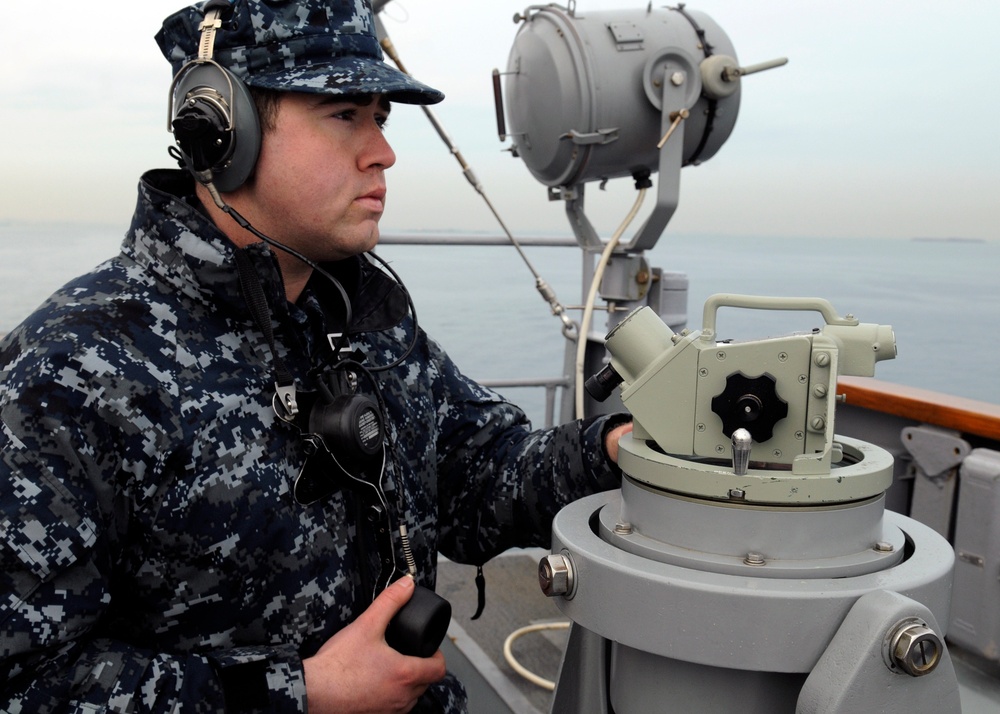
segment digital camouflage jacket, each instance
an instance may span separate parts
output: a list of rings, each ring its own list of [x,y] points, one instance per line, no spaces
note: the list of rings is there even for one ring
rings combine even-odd
[[[371,604],[369,535],[351,490],[341,489],[307,507],[294,500],[292,485],[306,458],[299,428],[276,418],[273,406],[275,359],[249,313],[234,264],[234,248],[198,209],[188,177],[162,169],[143,176],[135,215],[119,255],[61,289],[0,343],[0,710],[7,712],[142,712],[305,711],[302,660]],[[373,374],[385,406],[389,449],[386,478],[411,538],[421,584],[434,587],[436,554],[478,565],[508,547],[548,544],[551,519],[561,506],[580,496],[618,486],[618,474],[602,450],[608,417],[533,432],[521,410],[463,376],[441,348],[414,325],[400,287],[362,258],[328,266],[352,297],[351,344],[371,367],[390,364],[414,346],[400,366]],[[329,283],[315,275],[296,305],[286,302],[276,260],[261,243],[246,249],[268,299],[277,353],[304,395],[330,355],[326,335],[342,328],[343,310]],[[464,711],[465,693],[452,677],[428,690],[419,710]],[[358,391],[374,395],[376,386],[361,378]]]

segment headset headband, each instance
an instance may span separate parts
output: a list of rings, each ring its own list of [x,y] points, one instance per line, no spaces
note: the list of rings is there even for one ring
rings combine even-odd
[[[221,28],[222,22],[220,16],[222,11],[218,8],[213,8],[209,10],[199,28],[202,33],[200,42],[198,60],[212,60],[214,52],[214,43],[216,31]]]

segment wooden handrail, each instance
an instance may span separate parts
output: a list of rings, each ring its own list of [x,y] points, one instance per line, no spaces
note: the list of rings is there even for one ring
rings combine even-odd
[[[837,392],[846,396],[846,404],[958,431],[964,433],[1000,440],[1000,405],[959,397],[924,389],[889,383],[866,377],[839,377]]]

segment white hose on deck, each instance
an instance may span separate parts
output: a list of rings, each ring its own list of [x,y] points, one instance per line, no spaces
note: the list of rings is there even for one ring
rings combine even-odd
[[[540,687],[549,691],[554,691],[556,685],[553,681],[545,679],[527,669],[516,660],[512,653],[512,645],[515,640],[526,634],[540,631],[569,629],[570,622],[543,623],[526,626],[518,629],[511,633],[506,639],[503,646],[503,653],[506,661],[523,678]]]

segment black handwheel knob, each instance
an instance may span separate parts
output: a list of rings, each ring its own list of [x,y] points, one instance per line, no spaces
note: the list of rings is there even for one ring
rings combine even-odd
[[[788,412],[788,404],[776,393],[776,380],[769,374],[751,378],[739,371],[727,377],[725,389],[712,399],[712,411],[718,415],[723,423],[723,433],[730,438],[738,428],[744,428],[750,433],[755,443],[762,443],[773,437],[773,430],[778,421],[786,417]]]

